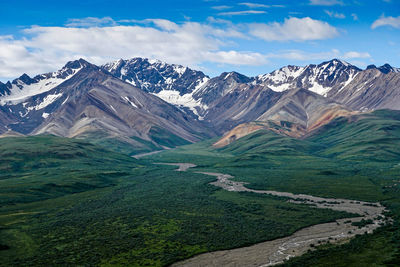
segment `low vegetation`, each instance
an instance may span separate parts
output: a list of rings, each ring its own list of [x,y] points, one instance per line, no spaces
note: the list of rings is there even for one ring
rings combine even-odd
[[[153,162],[190,162],[199,165],[193,171],[216,171],[234,175],[236,180],[248,182],[247,187],[308,194],[326,197],[336,197],[375,202],[379,201],[389,209],[393,224],[382,227],[373,234],[358,236],[346,244],[317,246],[303,256],[288,260],[284,266],[395,266],[400,260],[400,133],[399,114],[382,111],[353,118],[352,124],[346,119],[337,119],[318,132],[301,141],[262,130],[242,138],[227,147],[219,149],[211,147],[216,139],[185,146],[150,156],[144,160],[138,160],[83,141],[47,136],[0,139],[0,249],[1,265],[97,265],[164,266],[199,253],[244,246],[288,235],[303,227],[350,216],[349,214],[290,203],[283,198],[247,193],[228,192],[208,184],[215,178],[193,172],[176,172],[174,166],[154,165]],[[164,136],[163,132],[155,132],[155,136]],[[359,225],[370,223],[363,220]]]
[[[106,150],[100,147],[81,141],[49,136],[0,139],[1,163],[0,249],[1,266],[20,265],[50,266],[61,265],[99,265],[164,266],[199,253],[243,246],[288,235],[301,228],[311,225],[350,216],[346,213],[327,210],[317,210],[305,205],[292,204],[281,198],[247,193],[226,192],[209,184],[214,178],[206,175],[175,171],[173,166],[156,165]]]
[[[248,182],[246,186],[251,188],[273,190],[308,194],[325,197],[343,198],[383,203],[391,211],[390,215],[394,220],[393,226],[384,228],[375,234],[355,238],[349,245],[339,246],[326,246],[303,256],[289,261],[287,266],[368,266],[376,262],[378,266],[400,261],[399,257],[400,245],[400,231],[398,226],[400,213],[400,112],[383,110],[365,115],[337,119],[303,140],[296,139],[261,130],[242,138],[227,146],[219,149],[212,148],[210,141],[183,147],[152,156],[149,160],[158,161],[183,162],[188,161],[197,164],[201,170],[216,171],[234,175],[236,180]],[[358,252],[344,257],[343,254],[348,253],[349,247]],[[362,259],[359,264],[354,263],[357,258]],[[329,260],[335,258],[334,262]]]

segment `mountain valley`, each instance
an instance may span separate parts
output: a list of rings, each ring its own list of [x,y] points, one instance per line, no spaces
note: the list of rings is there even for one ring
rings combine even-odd
[[[131,58],[97,66],[82,59],[69,62],[58,71],[31,77],[25,74],[14,80],[0,85],[0,246],[1,266],[85,265],[106,266],[166,266],[196,259],[196,255],[219,255],[231,250],[257,254],[257,259],[246,259],[250,264],[269,263],[259,252],[250,251],[254,244],[285,240],[305,231],[311,236],[322,225],[329,224],[335,228],[334,234],[315,239],[298,248],[300,256],[276,262],[286,266],[395,266],[400,260],[400,196],[400,70],[387,64],[380,67],[370,66],[364,70],[338,59],[301,67],[289,65],[267,74],[250,77],[234,72],[225,72],[215,77],[209,77],[202,72],[178,65],[142,58]],[[379,214],[355,218],[360,215],[340,207],[343,202],[371,209],[383,206]],[[320,199],[314,203],[288,196],[293,194]],[[184,171],[176,171],[173,164],[191,166]],[[334,236],[346,229],[340,238]]]

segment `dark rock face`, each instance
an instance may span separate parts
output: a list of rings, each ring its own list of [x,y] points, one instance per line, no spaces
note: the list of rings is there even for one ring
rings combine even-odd
[[[5,84],[1,82],[0,83],[0,97],[3,96],[8,95],[10,94],[10,90],[12,86],[10,82],[5,83]]]
[[[19,80],[23,83],[27,85],[29,85],[35,82],[35,80],[31,78],[26,74],[25,73],[21,76],[20,76],[18,80]],[[16,82],[12,82],[15,84],[16,84]]]
[[[387,63],[383,65],[378,68],[382,73],[387,74],[391,72],[399,72],[399,70],[395,68],[394,68],[388,64]]]

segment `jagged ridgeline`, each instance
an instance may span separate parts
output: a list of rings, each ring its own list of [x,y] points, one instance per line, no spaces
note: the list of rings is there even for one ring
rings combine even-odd
[[[212,79],[202,72],[178,65],[141,58],[134,58],[129,60],[120,60],[98,67],[82,59],[67,63],[60,71],[38,75],[32,78],[25,74],[11,82],[0,83],[0,132],[8,135],[21,134],[25,135],[52,134],[65,137],[83,138],[124,153],[135,154],[174,147],[182,144],[196,142],[210,137],[222,135],[242,124],[254,122],[289,122],[294,124],[299,137],[309,133],[336,118],[379,109],[400,109],[399,70],[387,64],[377,67],[372,65],[363,70],[344,61],[335,59],[316,65],[312,64],[304,67],[287,66],[269,73],[250,78],[235,72],[224,73]],[[169,138],[168,142],[161,141]]]

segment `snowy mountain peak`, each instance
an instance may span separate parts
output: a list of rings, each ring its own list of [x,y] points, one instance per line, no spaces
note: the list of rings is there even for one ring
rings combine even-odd
[[[120,60],[103,65],[101,68],[111,73],[112,75],[125,81],[148,92],[155,93],[165,90],[169,90],[178,91],[180,95],[192,92],[203,80],[206,75],[200,71],[196,71],[184,66],[173,64],[168,64],[158,60],[153,60],[145,58],[134,58],[126,60]]]
[[[335,86],[345,86],[362,70],[340,59],[331,59],[333,60],[323,62],[317,65],[312,64],[302,67],[289,65],[267,74],[257,76],[253,84],[257,84],[271,89],[277,92],[280,92],[297,88],[304,88],[319,94],[322,95],[326,95]]]
[[[303,71],[305,67],[301,67],[289,65],[267,74],[257,76],[254,83],[263,85],[268,87],[275,91],[279,92],[287,90],[291,88],[291,84]]]
[[[11,104],[15,104],[23,102],[26,98],[43,93],[49,91],[72,77],[83,68],[92,64],[82,59],[78,59],[80,60],[71,61],[66,64],[63,68],[57,71],[38,75],[33,78],[26,74],[21,75],[20,77],[10,82],[12,83],[8,82],[5,87],[9,90],[2,90],[0,87],[0,105]]]
[[[329,61],[327,61],[335,65],[339,65],[338,64],[346,66],[346,67],[351,66],[352,66],[351,64],[343,60],[335,58],[336,59],[333,59]],[[323,64],[328,62],[322,62],[324,63],[320,63]]]
[[[196,71],[184,66],[175,64],[170,64],[157,60],[136,57],[126,60],[120,60],[103,65],[101,68],[111,73],[112,75],[145,91],[156,95],[166,101],[179,107],[188,108],[196,114],[196,109],[201,106],[199,102],[192,97],[193,93],[203,86],[210,78],[200,71]]]

